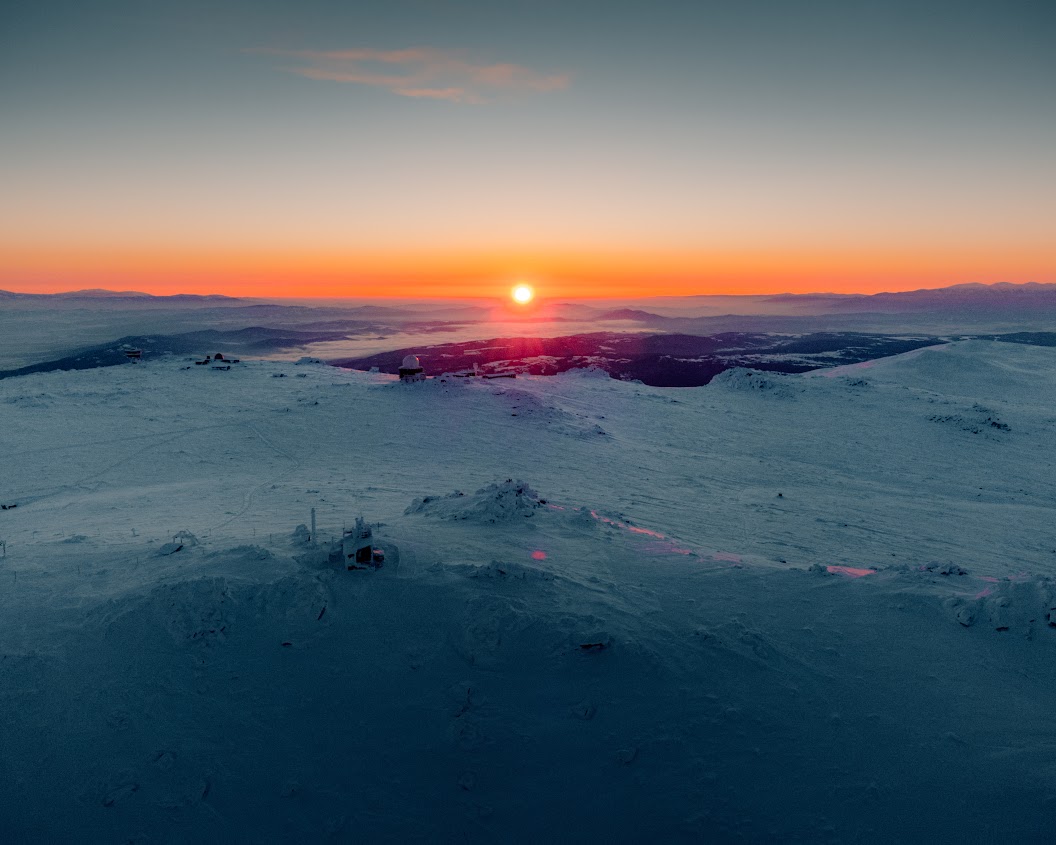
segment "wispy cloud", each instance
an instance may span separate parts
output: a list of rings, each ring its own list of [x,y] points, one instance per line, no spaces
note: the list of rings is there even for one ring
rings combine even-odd
[[[570,82],[568,74],[547,74],[524,66],[507,63],[489,63],[474,59],[468,52],[419,47],[396,50],[365,48],[332,51],[288,50],[269,48],[253,48],[246,51],[299,60],[299,64],[283,67],[287,71],[310,78],[382,88],[400,96],[481,104],[501,92],[546,92],[567,88]]]

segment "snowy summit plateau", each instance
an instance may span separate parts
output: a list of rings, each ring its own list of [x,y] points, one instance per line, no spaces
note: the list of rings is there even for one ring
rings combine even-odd
[[[579,369],[550,377],[400,379],[305,361],[243,360],[226,371],[165,355],[119,366],[34,373],[0,380],[0,781],[0,826],[21,841],[76,841],[654,842],[1042,842],[1052,836],[1056,799],[1056,348],[968,339],[800,375],[729,368],[703,387],[669,390]]]

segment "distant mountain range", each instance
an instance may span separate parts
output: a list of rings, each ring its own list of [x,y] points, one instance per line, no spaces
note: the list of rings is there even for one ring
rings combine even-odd
[[[246,319],[253,308],[272,325],[318,323],[334,330],[347,320],[381,322],[460,325],[466,326],[502,322],[523,324],[571,322],[596,323],[599,328],[617,328],[613,323],[671,333],[710,335],[731,331],[752,332],[888,332],[909,331],[914,333],[1044,331],[1056,329],[1056,284],[963,284],[942,288],[866,295],[829,293],[728,296],[659,297],[618,301],[552,301],[536,311],[515,311],[494,300],[464,303],[439,300],[408,305],[398,301],[369,304],[351,300],[346,306],[338,300],[286,302],[212,295],[183,294],[158,296],[135,291],[85,290],[54,294],[34,294],[0,291],[0,302],[21,303],[28,307],[53,304],[81,307],[104,302],[132,313],[174,306],[186,309],[239,307]]]
[[[195,294],[157,296],[135,291],[86,290],[55,294],[0,293],[0,378],[31,371],[80,368],[124,362],[117,349],[124,342],[143,349],[145,358],[164,353],[201,355],[211,351],[260,356],[297,350],[346,366],[394,371],[402,354],[429,351],[428,371],[439,363],[440,371],[483,363],[514,361],[526,372],[551,372],[594,363],[620,378],[637,378],[652,384],[702,384],[727,366],[802,369],[847,361],[844,351],[857,346],[851,357],[888,355],[903,342],[934,342],[953,337],[988,337],[1030,333],[1040,336],[1056,332],[1056,284],[959,284],[946,288],[866,295],[825,293],[743,297],[658,297],[636,300],[544,302],[535,310],[516,310],[499,301],[374,302],[326,300],[290,302]],[[782,345],[781,337],[815,338],[823,346],[806,357]],[[427,337],[439,334],[454,343],[441,354],[451,359],[439,362]],[[487,351],[473,343],[501,337],[504,349]],[[714,352],[715,339],[738,337],[722,355]],[[771,352],[756,351],[754,337],[770,336],[758,342]],[[382,351],[371,360],[356,356]]]
[[[6,300],[53,301],[108,300],[143,301],[157,301],[161,303],[184,302],[206,302],[211,303],[226,302],[235,303],[243,301],[242,299],[219,294],[200,295],[192,294],[156,295],[135,291],[113,291],[102,289],[87,289],[75,291],[48,294],[34,293],[17,293],[0,289],[0,299]]]
[[[752,314],[771,313],[775,315],[851,313],[902,313],[949,309],[995,307],[1035,307],[1056,308],[1056,283],[1000,283],[990,284],[968,283],[933,289],[865,294],[820,293],[737,296],[711,296],[706,294],[683,297],[660,297],[638,300],[641,304],[654,303],[666,310],[675,304],[711,302],[732,309],[743,303],[753,303]],[[54,294],[20,293],[0,290],[0,299],[46,301],[114,300],[137,301],[222,303],[261,302],[267,298],[256,297],[249,299],[218,294],[180,294],[160,296],[137,291],[113,291],[102,289],[88,289]],[[573,320],[590,319],[623,320],[646,323],[658,323],[679,317],[666,317],[640,307],[610,307],[574,302],[556,303],[557,318]],[[370,312],[391,313],[387,306],[356,305],[355,309],[364,315]],[[331,300],[326,300],[328,310],[343,310]],[[478,309],[467,307],[467,316]],[[738,311],[729,309],[725,314],[736,315]],[[530,316],[521,314],[521,319],[531,320]],[[280,302],[281,307],[293,307]]]
[[[991,285],[972,283],[940,288],[868,295],[852,294],[784,294],[766,298],[773,303],[811,304],[818,309],[817,314],[830,311],[869,313],[879,312],[902,313],[909,311],[924,311],[971,307],[1018,307],[1029,306],[1056,307],[1056,284],[1027,283],[1023,284],[998,283]]]

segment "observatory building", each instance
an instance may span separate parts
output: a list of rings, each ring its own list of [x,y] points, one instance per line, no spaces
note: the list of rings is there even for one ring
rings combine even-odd
[[[413,355],[409,355],[404,358],[398,371],[400,382],[417,382],[426,380],[424,369],[421,365],[418,357]]]
[[[375,569],[382,566],[385,559],[384,551],[374,547],[372,529],[367,525],[362,517],[358,517],[354,528],[343,532],[342,543],[342,552],[346,568],[350,570],[363,569]]]

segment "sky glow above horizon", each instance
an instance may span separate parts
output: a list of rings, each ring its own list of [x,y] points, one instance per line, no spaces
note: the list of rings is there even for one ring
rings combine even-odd
[[[0,4],[0,288],[37,293],[90,287],[259,296],[502,296],[522,278],[542,297],[898,290],[970,282],[1056,282],[1056,61],[1050,48],[1056,29],[1056,7],[1044,2],[618,2],[395,2],[385,3],[110,0]]]

